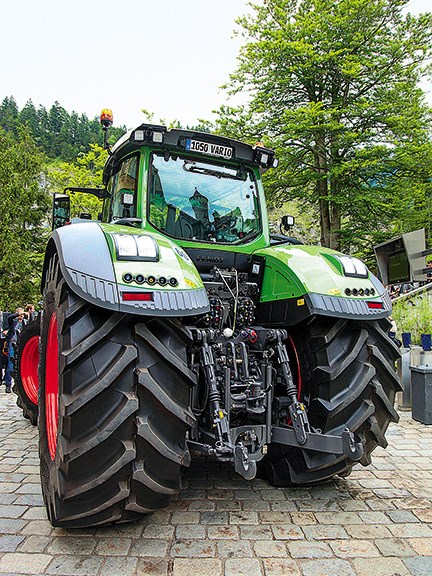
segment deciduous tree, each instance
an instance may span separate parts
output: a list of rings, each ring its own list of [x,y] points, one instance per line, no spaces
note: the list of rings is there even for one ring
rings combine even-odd
[[[409,0],[265,0],[259,5],[251,4],[253,13],[237,20],[245,42],[240,51],[237,70],[232,74],[228,87],[232,92],[249,91],[250,99],[246,106],[236,110],[226,107],[220,110],[218,126],[223,133],[239,134],[238,126],[253,139],[258,139],[277,149],[282,164],[268,179],[271,201],[278,206],[290,198],[300,198],[319,208],[322,244],[336,249],[356,248],[367,233],[372,239],[375,233],[403,216],[415,193],[417,207],[421,207],[428,190],[430,195],[431,149],[429,128],[430,110],[418,85],[420,79],[427,74],[432,42],[432,13],[415,17],[403,12]]]
[[[0,308],[13,310],[17,305],[22,305],[28,302],[37,302],[40,298],[40,283],[43,254],[48,233],[47,222],[49,200],[43,173],[43,156],[34,143],[26,127],[18,127],[18,139],[0,129],[0,304]]]

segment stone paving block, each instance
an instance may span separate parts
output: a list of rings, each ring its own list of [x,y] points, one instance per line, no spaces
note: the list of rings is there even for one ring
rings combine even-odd
[[[302,576],[356,576],[356,574],[348,561],[337,559],[317,559],[319,560],[302,561],[300,565]]]
[[[376,498],[364,500],[366,501],[365,502],[370,509],[374,511],[386,511],[390,509],[395,509],[396,507],[395,503],[396,501],[393,502],[389,500],[381,500],[375,497]]]
[[[432,572],[432,557],[413,557],[411,558],[404,558],[404,562],[408,568],[410,572],[411,576],[431,576]]]
[[[175,576],[223,576],[223,565],[221,560],[204,558],[202,559],[182,559],[175,559],[174,562],[172,575]],[[147,572],[144,573],[147,576]]]
[[[255,559],[245,559],[240,559],[233,560],[229,559],[225,561],[225,576],[262,576],[262,573],[259,560]]]
[[[170,524],[172,517],[171,510],[162,510],[145,516],[141,522],[137,525],[138,527],[143,524],[145,525],[152,524]]]
[[[393,537],[391,533],[387,527],[383,525],[346,525],[344,528],[349,535],[353,538],[364,539],[387,538]]]
[[[263,500],[266,501],[286,501],[287,499],[286,494],[281,490],[277,490],[274,489],[270,490],[261,490],[259,491]]]
[[[213,502],[215,505],[215,509],[218,511],[225,511],[230,512],[237,511],[241,511],[242,506],[240,501],[235,501],[237,500],[228,501],[221,500]]]
[[[29,520],[47,520],[47,516],[45,506],[32,506],[23,514],[22,519]]]
[[[291,519],[294,524],[299,525],[308,525],[317,524],[317,520],[314,513],[310,512],[291,512]]]
[[[310,559],[327,558],[333,556],[333,552],[328,543],[324,542],[296,541],[291,542],[287,543],[289,553],[292,558],[305,558]]]
[[[127,557],[112,557],[105,559],[104,563],[102,564],[101,571],[103,574],[117,576],[135,576],[138,564],[138,558],[129,556]]]
[[[229,523],[231,524],[238,525],[236,524],[243,525],[247,524],[250,525],[259,525],[259,517],[257,512],[241,511],[239,512],[231,512],[229,515]]]
[[[120,538],[116,537],[115,539],[101,539],[97,541],[95,553],[99,555],[114,556],[119,556],[127,555],[130,549],[133,541],[129,538]]]
[[[29,574],[33,575],[42,574],[47,574],[47,567],[53,559],[52,556],[45,554],[11,553],[5,553],[0,559],[0,572],[6,572],[21,574]]]
[[[417,509],[413,511],[415,515],[421,522],[425,522],[432,523],[432,504],[430,509]]]
[[[173,525],[180,524],[198,524],[200,521],[200,512],[187,512],[179,511],[177,512],[173,512],[171,522]]]
[[[307,540],[325,540],[340,539],[349,538],[349,537],[344,527],[336,525],[318,525],[316,526],[307,526],[303,527],[303,531]]]
[[[269,539],[272,540],[273,538],[273,534],[272,530],[270,526],[251,526],[253,525],[247,526],[240,526],[240,533],[241,539],[248,540],[252,539],[253,540]]]
[[[21,532],[26,525],[27,525],[27,521],[23,520],[6,519],[0,518],[0,534],[15,534]]]
[[[412,576],[404,563],[401,559],[394,557],[383,557],[381,558],[357,558],[352,560],[356,575],[357,576]]]
[[[328,499],[318,500],[302,500],[294,501],[299,511],[305,512],[306,511],[316,512],[321,511],[338,511],[341,509],[335,499],[329,500]]]
[[[284,501],[270,501],[270,510],[274,512],[289,512],[296,511],[296,507],[294,503],[295,502],[290,502],[286,500],[282,500]]]
[[[190,502],[188,507],[188,511],[212,511],[216,509],[217,504],[220,504],[220,502],[217,502],[205,500],[195,500],[197,501],[192,501]]]
[[[94,552],[97,542],[95,538],[88,538],[78,537],[72,538],[65,536],[53,538],[48,546],[46,551],[53,556],[65,554],[68,555],[88,555]]]
[[[429,538],[432,537],[432,529],[428,525],[424,524],[411,523],[409,524],[390,524],[388,527],[393,535],[399,538],[416,538],[425,537]]]
[[[288,524],[284,525],[274,525],[272,528],[274,536],[277,540],[300,540],[305,538],[304,533],[300,527],[293,524]]]
[[[261,540],[253,542],[253,547],[255,554],[258,558],[273,558],[281,557],[283,558],[287,556],[287,548],[285,543],[266,540]]]
[[[53,533],[53,529],[51,525],[47,520],[37,520],[30,522],[26,521],[24,526],[21,531],[24,535],[25,534],[49,535]]]
[[[419,554],[423,556],[432,556],[432,538],[409,538],[408,541],[409,545]]]
[[[340,540],[330,541],[329,544],[337,557],[348,559],[351,558],[362,557],[366,558],[377,557],[380,555],[378,550],[374,544],[367,540],[356,540],[352,539],[350,540]]]
[[[51,562],[44,573],[44,575],[71,576],[93,576],[98,573],[104,561],[104,557],[92,556],[69,556],[65,555],[55,557]]]
[[[48,536],[32,535],[24,538],[19,548],[18,552],[35,553],[45,553],[47,548],[52,542],[52,538]]]
[[[183,557],[192,558],[215,557],[215,542],[208,540],[201,540],[197,541],[189,540],[179,540],[172,545],[170,551],[170,556],[174,558]]]
[[[0,496],[0,505],[9,505],[13,504],[16,500],[18,496],[14,493],[1,493]]]
[[[396,538],[379,538],[374,540],[374,543],[377,547],[380,552],[383,556],[391,556],[400,557],[413,556],[415,552],[413,547],[405,540],[400,539]]]
[[[169,546],[169,541],[165,540],[153,539],[140,538],[133,541],[129,552],[132,556],[143,557],[165,557],[167,554]]]
[[[142,535],[144,538],[167,539],[173,538],[175,529],[174,526],[157,524],[150,524],[146,526],[145,525]]]
[[[276,512],[272,511],[273,512],[263,512],[259,513],[259,517],[260,523],[265,524],[287,524],[291,523],[291,513],[283,511]]]
[[[169,569],[169,563],[167,560],[159,558],[152,558],[148,557],[146,558],[138,558],[138,567],[136,573],[137,576],[167,576]],[[111,576],[104,572],[103,573],[104,576]],[[191,572],[188,576],[194,576]]]
[[[363,512],[361,511],[357,513],[364,524],[370,524],[374,525],[383,524],[385,525],[389,523],[389,519],[384,512],[380,511],[373,511]]]
[[[217,526],[211,525],[213,526],[209,526],[207,530],[209,539],[221,540],[226,539],[230,540],[234,540],[238,539],[239,535],[239,530],[237,526]]]
[[[33,483],[25,482],[19,485],[19,486],[16,491],[17,494],[37,494],[42,495],[41,484],[40,486],[40,481],[37,483]]]
[[[43,499],[41,495],[35,494],[22,494],[18,495],[14,502],[14,506],[24,506],[28,507],[35,506],[43,506]]]
[[[253,556],[253,551],[250,542],[246,541],[234,541],[226,540],[217,542],[217,556],[221,558],[249,558]]]
[[[341,507],[343,511],[352,512],[364,511],[368,511],[369,509],[367,505],[364,501],[358,500],[346,499],[339,502],[339,506]]]
[[[12,535],[0,535],[0,553],[5,552],[14,552],[22,542],[24,540],[24,536]]]
[[[300,570],[295,561],[288,559],[281,559],[274,558],[270,559],[263,559],[264,575],[267,576],[302,576]]]
[[[206,539],[206,527],[202,525],[187,525],[178,525],[175,530],[175,536],[177,540],[183,539],[187,540],[200,539]]]
[[[206,525],[211,525],[209,524],[218,525],[227,525],[229,518],[229,512],[208,511],[206,512],[202,512],[200,516],[200,522]]]
[[[419,522],[419,518],[415,514],[409,510],[391,510],[386,513],[393,523],[412,523]]]
[[[315,516],[319,523],[326,525],[333,524],[337,525],[352,524],[361,524],[362,522],[360,515],[360,513],[354,512],[339,512],[316,512]]]
[[[5,518],[16,519],[21,517],[28,510],[28,506],[6,505],[0,505],[0,517]]]

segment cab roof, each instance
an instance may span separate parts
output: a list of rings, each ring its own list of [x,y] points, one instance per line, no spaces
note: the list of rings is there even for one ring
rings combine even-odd
[[[201,158],[224,160],[235,163],[253,165],[258,167],[263,171],[278,166],[274,151],[266,148],[259,144],[252,146],[235,139],[204,132],[174,128],[169,130],[166,126],[151,124],[142,124],[136,128],[129,131],[115,143],[112,148],[104,170],[104,184],[107,181],[112,168],[127,154],[144,146],[149,146],[155,149],[160,149],[168,153],[188,154]]]

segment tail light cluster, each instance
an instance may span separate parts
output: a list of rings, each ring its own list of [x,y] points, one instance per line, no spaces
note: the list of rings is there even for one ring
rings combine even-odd
[[[135,282],[140,285],[146,283],[151,286],[158,284],[161,286],[165,286],[168,285],[175,288],[178,284],[178,280],[174,277],[168,278],[161,276],[157,277],[153,275],[145,276],[141,274],[134,275],[130,273],[124,273],[122,278],[125,283],[130,283]]]

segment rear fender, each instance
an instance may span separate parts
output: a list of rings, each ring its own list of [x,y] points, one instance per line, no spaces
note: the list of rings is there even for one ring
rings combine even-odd
[[[369,271],[367,278],[346,276],[337,257],[343,254],[323,247],[284,244],[266,248],[253,253],[266,259],[260,303],[257,312],[257,321],[264,324],[295,324],[313,315],[322,315],[356,319],[387,317],[391,312],[391,304],[387,291],[378,279]]]
[[[180,247],[158,235],[127,227],[102,225],[94,222],[88,222],[69,225],[53,231],[46,250],[42,279],[42,293],[50,260],[54,254],[58,255],[61,272],[70,289],[83,299],[97,306],[117,311],[135,314],[173,317],[198,315],[208,311],[209,307],[207,295],[198,272],[192,262]],[[125,234],[144,234],[153,236],[158,244],[160,256],[158,262],[141,261],[136,258],[132,261],[117,260],[113,237],[114,233]],[[175,287],[158,285],[157,280],[163,273],[168,278],[174,277],[178,283]],[[152,286],[145,282],[138,285],[134,278],[140,275],[147,279],[151,274],[156,280],[156,285]],[[132,280],[126,283],[123,279],[127,274],[131,274]],[[148,300],[141,300],[143,293]]]

